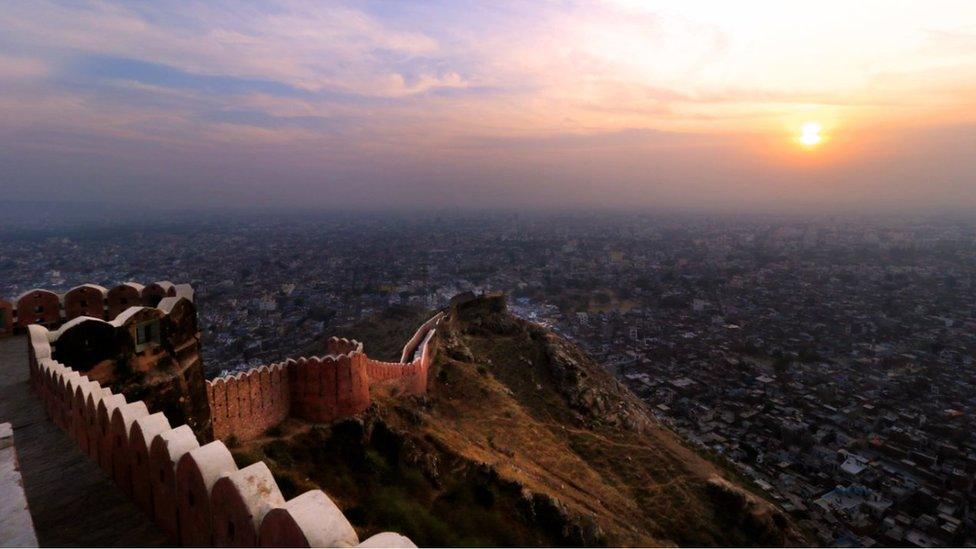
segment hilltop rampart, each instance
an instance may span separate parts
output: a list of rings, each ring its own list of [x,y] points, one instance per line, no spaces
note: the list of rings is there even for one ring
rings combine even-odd
[[[371,391],[381,388],[403,394],[416,395],[426,393],[428,371],[430,366],[429,343],[444,313],[438,313],[419,328],[404,348],[402,355],[408,359],[398,363],[373,360],[366,355],[360,341],[331,337],[327,343],[327,355],[319,357],[302,357],[256,368],[245,372],[218,378],[207,382],[207,393],[215,439],[226,440],[232,437],[240,441],[253,439],[290,416],[313,422],[328,422],[364,411],[371,404]]]
[[[224,443],[218,440],[201,446],[192,430],[186,425],[174,428],[163,413],[151,413],[144,401],[127,402],[125,397],[52,358],[51,332],[41,325],[29,325],[28,349],[31,384],[51,420],[69,435],[176,543],[192,546],[230,546],[301,547],[332,546],[413,547],[409,539],[394,533],[378,534],[360,544],[357,534],[341,511],[323,491],[313,490],[286,501],[265,463],[259,462],[239,470]]]
[[[324,423],[361,412],[371,404],[371,390],[380,388],[399,394],[424,394],[430,362],[429,343],[443,314],[439,313],[419,327],[402,351],[408,361],[393,363],[370,360],[357,340],[330,338],[326,356],[294,359],[211,381],[198,380],[201,389],[199,398],[184,391],[195,380],[188,367],[199,366],[199,337],[191,289],[160,282],[144,288],[129,282],[109,291],[94,285],[80,285],[62,296],[42,289],[26,292],[15,306],[36,316],[17,315],[28,333],[31,384],[53,422],[62,429],[177,543],[194,546],[346,546],[359,544],[357,534],[336,505],[322,491],[310,491],[286,502],[268,468],[262,461],[239,470],[221,439],[257,437],[289,416]],[[175,382],[183,392],[173,395],[166,384],[141,392],[150,400],[128,399],[118,387],[135,372],[137,379],[165,378],[178,365]],[[363,546],[413,546],[407,538],[386,532],[364,541]],[[104,318],[128,304],[110,321]],[[204,402],[203,411],[191,409]]]
[[[94,284],[84,284],[73,288],[62,294],[47,289],[32,289],[11,300],[0,299],[0,338],[25,331],[30,324],[39,324],[53,330],[78,317],[87,317],[111,321],[132,306],[156,307],[165,297],[183,297],[193,302],[194,292],[188,284],[174,284],[168,281],[158,281],[145,286],[132,282],[122,283],[110,290]]]

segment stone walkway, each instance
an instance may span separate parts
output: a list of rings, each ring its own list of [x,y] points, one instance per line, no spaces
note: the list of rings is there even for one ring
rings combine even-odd
[[[0,421],[13,423],[14,439],[25,491],[40,546],[159,546],[168,544],[164,535],[140,510],[135,507],[98,466],[81,453],[76,445],[45,416],[41,405],[28,386],[27,342],[24,337],[0,339]]]

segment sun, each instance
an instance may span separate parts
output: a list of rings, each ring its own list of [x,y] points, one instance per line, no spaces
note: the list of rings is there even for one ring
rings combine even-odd
[[[821,135],[822,125],[817,122],[807,122],[802,125],[801,129],[801,133],[799,137],[799,142],[807,147],[813,147],[821,143],[823,139]]]

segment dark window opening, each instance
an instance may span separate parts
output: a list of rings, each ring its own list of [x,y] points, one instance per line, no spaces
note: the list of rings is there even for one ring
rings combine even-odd
[[[228,521],[227,526],[227,534],[228,540],[233,540],[235,536],[235,526],[233,521]]]
[[[188,494],[188,504],[190,508],[194,507],[195,503],[195,499],[192,490],[187,492],[187,496]]]
[[[150,321],[136,326],[136,342],[137,346],[146,345],[150,343],[160,343],[160,336],[159,321]]]
[[[44,311],[44,306],[40,305],[36,305],[38,306],[35,306],[34,311],[36,313],[43,313]]]
[[[87,306],[87,301],[83,299],[82,299],[78,301],[79,306],[83,308],[86,308]]]

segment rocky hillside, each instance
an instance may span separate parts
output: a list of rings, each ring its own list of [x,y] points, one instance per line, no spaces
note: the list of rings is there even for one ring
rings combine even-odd
[[[577,347],[550,332],[509,315],[497,300],[479,299],[453,311],[439,329],[428,396],[422,399],[382,394],[363,418],[327,427],[290,423],[264,440],[234,450],[240,462],[266,458],[287,492],[320,486],[338,501],[364,536],[387,528],[402,532],[421,545],[790,545],[804,543],[800,534],[780,511],[748,492],[654,421],[641,402]]]

